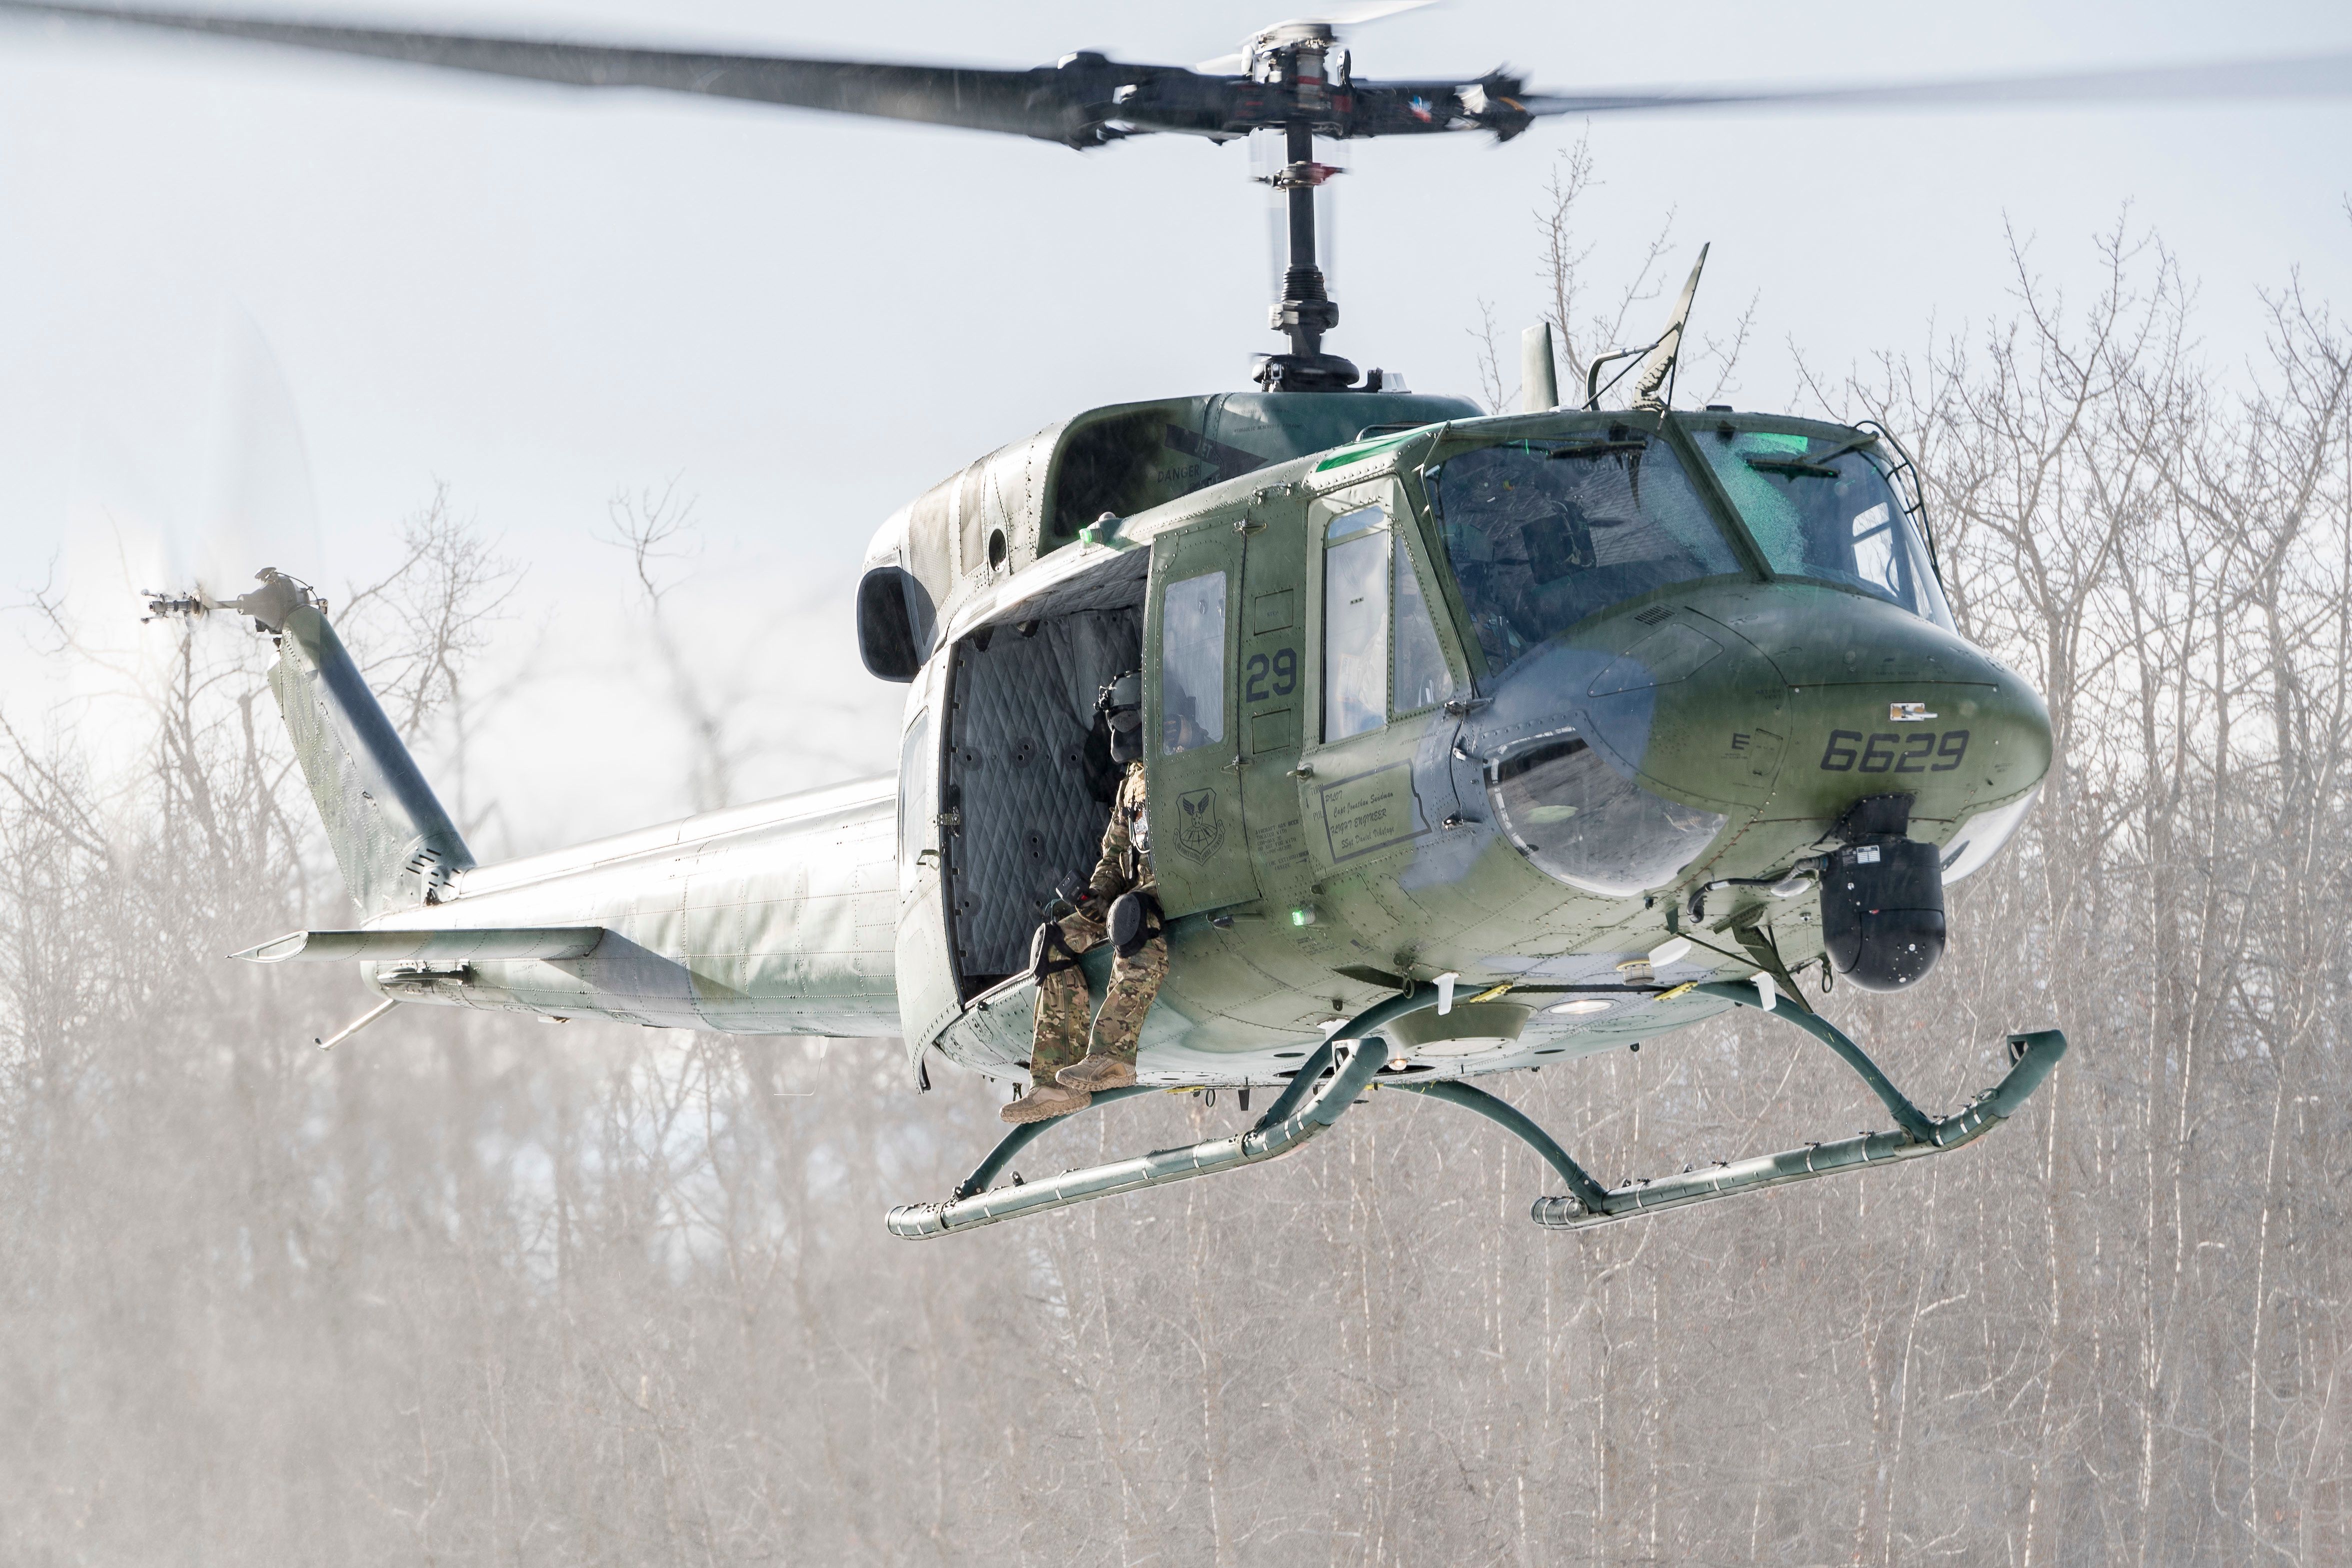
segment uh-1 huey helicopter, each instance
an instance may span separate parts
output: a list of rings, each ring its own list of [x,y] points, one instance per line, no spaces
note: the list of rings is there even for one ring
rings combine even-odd
[[[1895,992],[1927,976],[1946,943],[1944,888],[1994,857],[2031,808],[2052,756],[2049,717],[2030,684],[1957,633],[1913,468],[1890,431],[1672,402],[1697,267],[1658,340],[1607,357],[1562,405],[1538,330],[1519,413],[1416,392],[1324,350],[1339,315],[1316,259],[1316,140],[1483,130],[1508,141],[1544,116],[1733,103],[2002,102],[2344,90],[2344,58],[1864,89],[1541,95],[1499,69],[1471,81],[1359,78],[1334,26],[1404,6],[1275,26],[1200,69],[1127,65],[1087,52],[1024,72],[688,52],[4,1],[1,11],[135,23],[584,87],[645,87],[1025,135],[1090,149],[1144,133],[1280,137],[1289,262],[1255,389],[1092,408],[982,458],[914,499],[875,535],[853,610],[867,670],[909,686],[895,776],[721,810],[504,864],[478,865],[302,581],[271,569],[242,597],[158,600],[157,611],[233,612],[277,640],[272,687],[362,922],[262,942],[241,958],[353,962],[382,1002],[336,1040],[403,1001],[745,1033],[900,1036],[919,1076],[929,1053],[1016,1085],[1030,1056],[1032,930],[1093,860],[1110,800],[1097,691],[1139,667],[1169,976],[1143,1030],[1139,1083],[1095,1101],[1175,1087],[1272,1092],[1272,1104],[1240,1134],[1037,1181],[993,1184],[1048,1121],[1013,1129],[948,1199],[892,1210],[894,1234],[926,1238],[1284,1155],[1329,1126],[1372,1085],[1468,1108],[1526,1139],[1566,1186],[1532,1205],[1538,1224],[1566,1230],[1960,1145],[2017,1112],[2066,1050],[2057,1030],[2011,1035],[2006,1075],[1951,1116],[1925,1113],[1801,994],[1799,972]],[[1821,1039],[1878,1093],[1895,1128],[1609,1188],[1477,1078],[1647,1041],[1746,1004]]]

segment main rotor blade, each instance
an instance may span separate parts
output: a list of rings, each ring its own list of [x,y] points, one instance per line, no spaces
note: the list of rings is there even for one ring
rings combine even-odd
[[[1741,106],[1801,108],[1985,106],[2086,103],[2126,100],[2189,101],[2246,98],[2352,96],[2352,51],[2291,57],[2087,72],[2036,74],[1868,86],[1787,89],[1736,87],[1603,93],[1534,93],[1516,95],[1517,105],[1531,115],[1639,111]]]
[[[637,88],[730,98],[785,106],[1022,135],[1078,146],[1093,146],[1124,132],[1105,125],[1112,117],[1108,95],[1119,84],[1191,74],[1171,67],[1115,67],[1098,56],[1073,56],[1065,67],[1012,70],[889,64],[598,45],[18,0],[0,0],[0,12],[134,24],[503,77],[590,88]]]
[[[1227,139],[1293,118],[1306,108],[1237,77],[1116,62],[1088,51],[1024,71],[647,48],[103,6],[44,0],[0,0],[0,15],[110,21],[578,87],[649,89],[1027,136],[1084,149],[1152,131]],[[2110,101],[2344,96],[2352,93],[2352,51],[2291,58],[1895,84],[1790,89],[1737,86],[1585,93],[1526,93],[1521,78],[1497,70],[1474,81],[1352,81],[1347,107],[1315,105],[1317,115],[1339,110],[1323,133],[1341,139],[1483,129],[1508,141],[1541,116],[1747,107],[1794,109],[2024,105]],[[1351,20],[1413,6],[1418,0],[1375,0],[1345,10]]]

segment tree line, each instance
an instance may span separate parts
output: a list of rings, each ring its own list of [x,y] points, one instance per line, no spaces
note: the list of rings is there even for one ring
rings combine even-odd
[[[408,1009],[327,1054],[310,1041],[368,1003],[349,975],[226,963],[232,948],[344,912],[261,678],[268,648],[215,623],[178,628],[166,674],[125,672],[114,715],[138,714],[140,765],[100,769],[73,727],[0,713],[0,1544],[21,1563],[2335,1563],[2350,1556],[2346,1205],[2352,1076],[2343,1053],[2352,710],[2352,344],[2324,306],[2286,283],[2247,363],[2215,362],[2174,258],[2117,229],[2095,298],[2063,301],[2019,256],[2015,316],[1929,350],[1807,381],[1813,413],[1884,421],[1918,457],[1956,614],[2048,697],[2059,760],[2008,854],[1953,891],[1953,950],[1918,993],[1821,1003],[1936,1111],[1994,1080],[2008,1030],[2061,1026],[2074,1051],[2026,1114],[1962,1155],[1573,1236],[1540,1234],[1524,1214],[1549,1177],[1530,1154],[1450,1108],[1381,1094],[1312,1151],[1276,1166],[920,1246],[882,1232],[889,1204],[941,1196],[996,1133],[993,1095],[959,1073],[918,1094],[895,1042],[744,1039]],[[1500,1084],[1609,1181],[1882,1124],[1861,1087],[1796,1030],[1748,1017]],[[453,714],[507,569],[440,505],[412,526],[408,564],[338,614],[413,734]],[[1042,1170],[1203,1134],[1240,1121],[1231,1099],[1156,1095],[1060,1132],[1024,1158]],[[723,789],[709,736],[693,787]]]

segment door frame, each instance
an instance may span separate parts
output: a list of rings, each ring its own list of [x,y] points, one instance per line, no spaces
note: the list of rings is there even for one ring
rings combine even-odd
[[[1143,632],[1145,752],[1152,858],[1164,912],[1170,917],[1253,902],[1259,894],[1251,856],[1240,780],[1247,752],[1239,681],[1239,653],[1247,600],[1244,567],[1247,522],[1214,517],[1163,531],[1153,538]],[[1218,680],[1221,721],[1216,736],[1178,753],[1165,751],[1165,601],[1169,587],[1213,573],[1224,575]]]

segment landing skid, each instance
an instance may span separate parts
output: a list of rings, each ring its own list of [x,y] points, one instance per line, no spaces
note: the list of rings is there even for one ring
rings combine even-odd
[[[1848,1169],[1942,1154],[1970,1142],[2018,1112],[2066,1052],[2063,1032],[2047,1030],[2008,1036],[2011,1066],[1998,1084],[1950,1116],[1937,1118],[1921,1112],[1853,1041],[1817,1014],[1777,1008],[1773,1013],[1822,1040],[1864,1079],[1898,1123],[1897,1128],[1749,1158],[1603,1190],[1580,1171],[1569,1177],[1570,1196],[1537,1198],[1529,1217],[1548,1229],[1581,1229],[1625,1218],[1830,1175]],[[1706,983],[1696,990],[1751,1008],[1760,1005],[1758,993],[1750,987]]]
[[[1114,1195],[1239,1168],[1286,1155],[1328,1129],[1352,1103],[1387,1059],[1385,1041],[1369,1032],[1403,1014],[1436,1005],[1434,990],[1390,998],[1358,1015],[1307,1059],[1257,1123],[1238,1135],[1156,1152],[1113,1164],[1069,1171],[1047,1179],[992,1189],[985,1186],[1019,1150],[1064,1117],[1021,1126],[1009,1133],[945,1203],[903,1206],[891,1209],[887,1221],[890,1233],[909,1239],[929,1239]],[[1353,1042],[1330,1082],[1320,1082],[1343,1040]],[[1096,1094],[1094,1104],[1148,1092],[1139,1087]]]
[[[1774,1013],[1818,1038],[1861,1076],[1896,1120],[1896,1128],[1605,1189],[1542,1128],[1507,1102],[1470,1084],[1447,1081],[1383,1084],[1467,1109],[1510,1131],[1535,1150],[1568,1185],[1568,1195],[1536,1198],[1529,1217],[1547,1229],[1580,1229],[1868,1166],[1924,1157],[1960,1147],[2018,1112],[2066,1051],[2063,1034],[2051,1030],[2009,1036],[2011,1066],[1998,1084],[1955,1114],[1938,1119],[1922,1113],[1853,1040],[1817,1015],[1790,1008]],[[942,1203],[902,1206],[889,1211],[887,1228],[901,1239],[927,1239],[1283,1157],[1328,1129],[1352,1105],[1387,1058],[1387,1044],[1370,1032],[1402,1015],[1436,1005],[1433,991],[1389,998],[1352,1019],[1306,1061],[1263,1117],[1243,1134],[1002,1187],[989,1186],[1016,1154],[1062,1118],[1016,1127]],[[1760,1006],[1754,988],[1707,982],[1694,989],[1738,1005]],[[1096,1094],[1096,1105],[1150,1091],[1137,1086]],[[1321,1077],[1337,1061],[1338,1070],[1327,1083]]]

